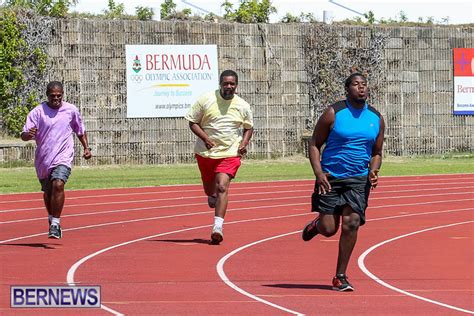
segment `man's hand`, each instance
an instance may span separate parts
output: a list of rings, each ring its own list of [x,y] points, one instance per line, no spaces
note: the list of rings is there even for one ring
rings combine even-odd
[[[238,149],[238,151],[239,155],[243,156],[244,155],[247,153],[247,145],[241,144],[240,145]]]
[[[26,138],[23,140],[30,140],[35,139],[36,133],[38,129],[35,127],[31,128],[30,128],[28,132],[23,134],[26,134]]]
[[[371,188],[374,189],[378,184],[378,176],[379,170],[377,169],[373,169],[375,170],[370,170],[369,175],[369,180],[371,184]]]
[[[208,138],[205,142],[205,145],[208,150],[209,150],[215,146],[216,145],[213,141]]]
[[[92,157],[91,150],[90,148],[85,148],[83,154],[83,158],[85,158],[87,160],[91,158]]]
[[[321,194],[325,194],[331,191],[331,186],[327,178],[327,175],[328,177],[329,173],[322,173],[317,175],[316,176],[316,180],[318,187],[318,193]]]

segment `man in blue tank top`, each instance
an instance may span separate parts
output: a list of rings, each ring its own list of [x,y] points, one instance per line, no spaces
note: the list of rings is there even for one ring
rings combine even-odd
[[[336,273],[332,281],[334,290],[343,291],[354,291],[353,287],[347,280],[346,272],[350,257],[357,239],[358,228],[365,223],[365,211],[367,207],[370,189],[376,187],[378,182],[378,174],[382,161],[382,151],[385,125],[382,115],[367,103],[368,91],[366,78],[360,73],[354,73],[345,80],[346,100],[337,102],[326,109],[316,124],[309,147],[310,160],[316,179],[314,192],[312,196],[312,211],[320,213],[317,218],[305,226],[302,233],[303,240],[308,241],[318,234],[328,237],[335,235],[342,222]]]

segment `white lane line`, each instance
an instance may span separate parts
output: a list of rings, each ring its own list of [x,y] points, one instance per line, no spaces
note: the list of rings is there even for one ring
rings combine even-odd
[[[371,252],[380,247],[394,241],[410,236],[417,234],[424,233],[429,231],[451,227],[465,224],[474,223],[474,221],[465,221],[451,224],[428,228],[398,236],[384,241],[373,246],[366,250],[358,259],[358,265],[361,270],[370,278],[381,285],[404,295],[408,296],[424,301],[444,307],[465,313],[474,314],[474,311],[468,310],[423,297],[403,290],[389,284],[384,281],[369,271],[365,265],[365,259]]]
[[[178,201],[193,199],[203,199],[203,196],[190,196],[188,197],[162,198],[139,200],[115,201],[108,202],[86,203],[66,205],[67,208],[77,207],[124,204],[137,203],[143,203],[180,200]],[[437,193],[430,194],[404,195],[385,197],[371,197],[370,200],[396,199],[403,198],[414,198],[435,196],[458,195],[466,195],[470,193],[474,194],[474,192],[468,192],[464,190],[467,188],[472,188],[474,187],[459,187],[465,191],[461,192]],[[291,193],[298,192],[296,193],[308,192],[304,197],[309,197],[313,190],[289,190],[287,191],[270,192],[240,193],[234,194],[231,196],[245,196],[268,195],[284,193]],[[39,207],[17,208],[14,209],[0,210],[0,213],[22,212],[29,211],[44,210],[44,206]],[[382,192],[373,195],[380,195],[386,193],[394,193],[413,192],[413,190],[396,190],[398,191]],[[244,200],[246,201],[262,201],[273,200],[271,199],[259,199],[255,200]],[[288,198],[289,200],[295,196],[281,197],[280,199]],[[235,200],[233,203],[245,202],[243,200]],[[206,203],[197,203],[201,205]],[[423,191],[423,189],[415,191]],[[179,205],[183,207],[183,204]],[[474,197],[472,199],[474,202]]]
[[[473,175],[474,177],[474,173],[451,173],[447,174],[435,174],[417,175],[413,175],[393,176],[384,176],[384,178],[404,178],[423,177],[427,177],[425,178],[434,177],[448,178],[451,179],[448,177],[457,176],[471,176],[470,178],[471,180]]]
[[[183,190],[188,187],[193,188],[203,188],[199,181],[194,184],[175,184],[157,185],[155,186],[151,185],[147,186],[127,187],[108,187],[88,189],[72,189],[67,191],[76,192],[83,192],[113,190],[124,190],[131,189],[136,190],[147,189],[170,188],[177,188]],[[303,181],[314,181],[314,179],[291,179],[287,180],[256,181],[246,182],[232,182],[240,188],[245,188],[247,184],[260,184],[257,188],[261,188],[261,184],[262,185],[268,184],[273,185],[276,183],[286,183],[281,186],[288,187],[287,183],[300,183]],[[23,195],[31,193],[38,193],[36,192],[18,192],[14,193],[0,193],[0,197],[10,195]],[[474,174],[458,174],[461,175],[474,175]]]
[[[216,269],[223,282],[233,289],[246,296],[252,299],[255,299],[262,303],[269,305],[276,308],[281,309],[281,306],[272,303],[268,301],[262,299],[240,288],[227,278],[223,269],[225,263],[230,257],[243,250],[257,244],[267,241],[287,236],[294,234],[301,233],[301,229],[297,231],[291,232],[263,239],[243,246],[239,248],[234,250],[221,258],[216,266]],[[462,211],[473,211],[474,208],[468,208],[464,209],[448,210],[437,212],[430,212],[410,214],[398,215],[373,219],[366,221],[375,221],[393,219],[404,218],[402,217],[420,216],[430,214],[448,213]],[[300,313],[290,310],[288,310],[292,313]]]
[[[439,183],[447,183],[456,182],[460,180],[472,180],[474,176],[474,173],[453,173],[449,174],[437,174],[415,175],[389,176],[381,176],[381,179],[387,179],[383,182],[391,183],[392,182],[398,183],[398,179],[407,179],[412,182],[425,182],[431,180],[435,180]],[[260,184],[289,183],[297,182],[295,183],[307,182],[311,181],[314,185],[314,178],[309,178],[307,179],[301,179],[295,180],[295,179],[264,181],[240,182],[235,182],[235,188],[245,188],[247,184]],[[163,188],[171,188],[176,187],[180,188],[193,187],[200,187],[200,184],[196,183],[197,184],[184,184],[166,185],[133,187],[132,189]],[[86,192],[96,190],[122,190],[131,189],[128,187],[114,187],[112,188],[79,189],[67,190],[73,192],[80,192],[84,191]],[[11,195],[25,195],[25,192],[19,192],[15,193],[0,193],[0,197]],[[440,182],[447,179],[450,182]],[[26,192],[29,193],[40,194],[36,192]],[[412,179],[417,177],[421,178],[423,179]],[[289,185],[285,184],[283,186],[287,187]],[[436,179],[432,179],[433,177],[437,177]],[[261,189],[261,186],[257,187]]]
[[[147,195],[163,195],[161,194],[169,195],[174,193],[193,192],[197,192],[202,193],[204,189],[201,188],[197,189],[189,189],[177,191],[176,190],[158,191],[159,190],[154,191],[138,192],[121,193],[97,194],[68,197],[67,199],[70,200],[88,199],[95,198],[118,197],[126,196],[128,197],[132,196]],[[306,184],[298,183],[299,184],[273,185],[259,186],[237,187],[232,187],[232,191],[238,191],[258,189],[258,190],[267,189],[284,188],[286,189],[290,187],[304,187],[311,186],[310,184]],[[20,200],[0,201],[0,204],[12,203],[23,202],[43,202],[43,198],[39,197],[41,198]],[[100,189],[104,191],[107,190],[115,190],[113,189]],[[74,190],[67,190],[67,192],[74,192]],[[274,193],[273,189],[267,193]],[[123,188],[123,191],[125,191],[129,188]],[[239,195],[244,193],[233,193]],[[204,196],[200,194],[199,196]]]
[[[226,275],[224,271],[224,265],[228,258],[241,251],[252,246],[268,241],[282,237],[285,237],[296,233],[300,233],[300,230],[295,232],[291,232],[267,238],[248,244],[234,250],[223,257],[219,261],[216,266],[217,271],[219,276],[224,283],[234,290],[250,298],[251,299],[270,306],[288,313],[296,315],[304,315],[304,314],[284,307],[263,299],[244,290],[233,283]]]
[[[117,316],[123,316],[125,315],[103,304],[102,303],[100,308],[108,312]]]
[[[154,195],[177,193],[182,191],[169,190],[167,191],[160,191],[156,191],[138,192],[122,193],[82,195],[81,196],[69,197],[68,200],[73,200],[97,198],[143,195],[153,194]],[[277,185],[253,186],[244,187],[235,185],[243,182],[238,182],[234,184],[233,191],[238,190],[245,190],[254,189],[299,187],[314,187],[314,180],[291,180],[294,181],[300,181],[293,184]],[[406,181],[402,184],[391,185],[388,183],[398,183],[401,181],[397,181],[395,177],[393,181],[383,181],[380,185],[379,189],[386,188],[406,187],[419,185],[416,183],[407,183]],[[423,183],[423,186],[439,186],[445,184],[457,184],[461,180],[473,180],[473,178],[456,178],[448,181],[437,180],[429,183]],[[15,200],[5,201],[0,201],[0,204],[4,204],[20,202],[35,202],[33,201],[41,202],[43,201],[42,196],[34,199]],[[435,179],[412,179],[411,182],[425,182]],[[186,192],[202,192],[201,188],[197,189],[187,189]],[[69,192],[79,192],[83,191],[88,192],[93,191],[90,189],[85,190],[66,190]],[[13,193],[9,194],[0,194],[0,197],[10,195],[12,196],[26,193]],[[98,190],[104,191],[107,190],[115,190],[118,188],[111,188],[109,189],[103,188]],[[467,181],[463,181],[463,184],[473,184],[474,182]],[[159,187],[141,187],[144,188],[152,188],[171,187],[169,186],[163,186]],[[249,182],[249,184],[259,183],[257,182]],[[30,192],[33,194],[40,194],[36,192]],[[123,191],[129,188],[121,188]],[[192,187],[196,187],[198,185],[192,185]],[[278,180],[282,182],[287,180]],[[304,183],[304,182],[312,181],[308,183]]]
[[[75,285],[74,277],[75,273],[80,266],[87,261],[99,255],[111,250],[137,242],[146,240],[152,238],[160,237],[172,234],[195,230],[213,226],[211,225],[203,225],[199,226],[171,231],[143,237],[125,242],[118,244],[102,249],[83,258],[74,263],[68,271],[67,276],[67,283],[71,286]],[[227,222],[226,225],[267,220],[280,219],[300,216],[304,216],[308,214],[306,211],[305,213],[288,215],[271,217],[251,219]],[[110,308],[104,305],[101,305],[101,308],[115,315],[122,315],[121,313]]]
[[[185,213],[154,217],[134,219],[112,222],[108,222],[100,224],[82,226],[73,228],[63,229],[63,232],[102,227],[120,224],[154,220],[166,218],[171,218],[189,216],[213,213],[213,211],[204,211],[206,212]],[[463,209],[457,209],[441,211],[435,211],[412,214],[395,215],[391,217],[369,219],[366,221],[376,221],[382,219],[387,219],[403,217],[423,215],[438,214],[453,212],[458,211],[472,210],[472,208],[465,208]],[[0,244],[46,235],[45,232],[22,236],[4,240],[0,240]],[[370,208],[380,208],[396,206],[410,206],[442,203],[438,201],[429,202],[406,204],[389,205],[374,207]],[[307,205],[307,203],[298,203],[296,204],[288,204],[256,207],[252,207],[251,209],[280,207],[297,206]],[[248,208],[241,208],[237,209],[232,209],[227,211],[237,211],[248,210]],[[314,216],[312,212],[307,212],[307,215],[311,215]],[[464,200],[456,200],[460,202]],[[445,201],[449,203],[453,201]]]
[[[64,229],[63,231],[72,231],[85,229],[94,228],[126,223],[135,222],[147,221],[160,219],[165,218],[169,218],[185,216],[194,215],[194,213],[190,214],[180,214],[167,216],[163,216],[130,220],[114,222],[92,225],[77,227],[68,229]],[[387,219],[406,217],[416,216],[420,216],[436,214],[449,213],[453,212],[469,210],[474,210],[469,208],[467,209],[458,209],[439,211],[428,212],[412,214],[406,214],[388,217],[375,219],[370,219],[367,221],[373,221]],[[0,241],[0,244],[11,242],[34,237],[45,235],[45,233],[38,233],[14,238]],[[301,214],[293,215],[291,216],[304,216],[313,215],[309,212]],[[277,205],[271,207],[279,207],[292,206],[290,203],[285,205]],[[201,228],[200,226],[196,228],[189,228],[188,230]],[[306,205],[306,203],[301,203],[297,205]],[[175,232],[169,232],[164,234],[171,234]],[[210,212],[198,212],[201,213],[212,213]],[[300,233],[300,231],[296,231],[295,233]],[[211,225],[203,226],[204,227],[208,227]]]
[[[146,221],[163,219],[183,217],[198,215],[209,214],[214,213],[213,209],[212,211],[208,211],[191,213],[184,213],[167,215],[154,217],[133,219],[113,222],[108,222],[100,224],[89,225],[66,229],[62,229],[63,232],[80,230],[85,229],[101,227],[127,223]],[[283,208],[291,206],[298,206],[307,205],[307,203],[298,203],[296,204],[284,204],[267,206],[258,206],[260,207],[253,206],[250,208],[233,209],[233,211],[239,211],[252,210],[274,208]],[[0,241],[0,244],[20,240],[35,237],[48,234],[46,233],[38,233],[36,234],[28,235]],[[306,212],[306,215],[313,215],[309,212]]]
[[[179,204],[163,206],[156,206],[141,208],[132,208],[120,209],[116,210],[91,212],[65,215],[61,216],[61,218],[72,217],[77,217],[93,215],[99,215],[128,212],[146,211],[149,210],[173,209],[185,207],[189,207],[198,206],[202,207],[204,204],[202,203],[192,203],[188,204]],[[287,200],[305,198],[309,198],[306,194],[305,196],[297,197],[293,196],[290,198],[275,198],[267,199],[245,200],[235,201],[244,203],[253,202],[260,202],[282,200]],[[40,217],[24,219],[0,222],[0,224],[6,224],[23,222],[41,220],[45,220],[45,216]],[[267,207],[286,206],[299,206],[303,205],[308,206],[308,203],[289,203],[291,204],[276,205],[272,205],[254,206],[250,209],[259,209]],[[229,208],[228,211],[232,211],[249,210],[249,207],[242,208]],[[181,213],[184,215],[188,214],[192,215],[197,214],[203,214],[209,212],[204,212],[200,213]],[[207,202],[206,204],[205,203],[207,209]]]
[[[106,211],[97,211],[93,212],[83,213],[64,215],[61,218],[101,215],[113,213],[132,212],[173,208],[186,206],[202,206],[202,203],[195,203],[191,204],[185,204],[162,206],[156,206],[141,208],[131,208],[121,209]],[[422,205],[433,204],[448,203],[459,202],[474,201],[474,199],[459,199],[455,200],[439,200],[427,202],[423,202],[411,203],[371,206],[368,207],[368,210],[375,209],[393,207]],[[24,219],[0,222],[0,225],[5,224],[9,224],[33,221],[45,220],[45,216],[40,217]],[[310,198],[306,195],[302,196],[296,196],[280,198],[273,198],[269,200],[275,200],[279,199],[286,200],[306,198]],[[310,202],[306,203],[286,204],[284,205],[298,206],[305,205],[310,207]],[[233,201],[236,202],[256,202],[263,201],[263,199],[257,199],[255,200],[247,200]],[[245,210],[249,208],[231,208],[227,211],[232,211]],[[255,208],[262,208],[260,207],[252,207]],[[195,213],[188,213],[192,215]],[[372,199],[376,199],[378,198],[370,198]]]
[[[107,202],[89,203],[85,203],[65,205],[65,207],[71,208],[74,207],[82,207],[91,206],[110,205],[125,204],[138,203],[148,203],[153,202],[174,201],[178,200],[179,201],[195,199],[204,200],[205,195],[195,195],[193,196],[189,196],[169,197],[154,199],[137,200],[133,200],[129,199],[125,201],[115,201]],[[44,206],[39,207],[16,208],[7,210],[1,210],[0,213],[8,213],[22,211],[31,211],[44,210]],[[247,196],[266,195],[270,195],[275,194],[275,191],[270,191],[268,192],[242,193],[231,194],[234,196]],[[296,191],[292,190],[290,191],[276,191],[279,193],[292,193],[296,192],[301,193],[301,189]],[[267,199],[259,199],[262,201],[270,201],[275,198],[269,198]],[[206,203],[198,203],[198,205],[207,205],[207,201]],[[237,203],[243,200],[236,200]],[[278,199],[284,199],[284,197]],[[291,198],[291,195],[288,197]]]

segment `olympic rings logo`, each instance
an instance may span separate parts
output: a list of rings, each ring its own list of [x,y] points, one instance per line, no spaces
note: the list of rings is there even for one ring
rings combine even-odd
[[[130,79],[131,81],[140,83],[142,82],[144,78],[143,79],[143,75],[132,74],[131,76],[130,74]]]

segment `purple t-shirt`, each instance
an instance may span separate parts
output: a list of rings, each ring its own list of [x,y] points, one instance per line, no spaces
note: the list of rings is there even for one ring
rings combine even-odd
[[[28,132],[30,128],[37,127],[35,139],[37,146],[35,154],[35,166],[37,175],[39,179],[44,179],[48,178],[50,173],[53,168],[61,164],[71,167],[74,155],[74,145],[73,132],[79,136],[84,135],[85,129],[82,119],[78,110],[73,104],[62,102],[60,109],[54,109],[49,107],[45,101],[36,107],[28,114],[26,122],[23,128],[23,132]]]

